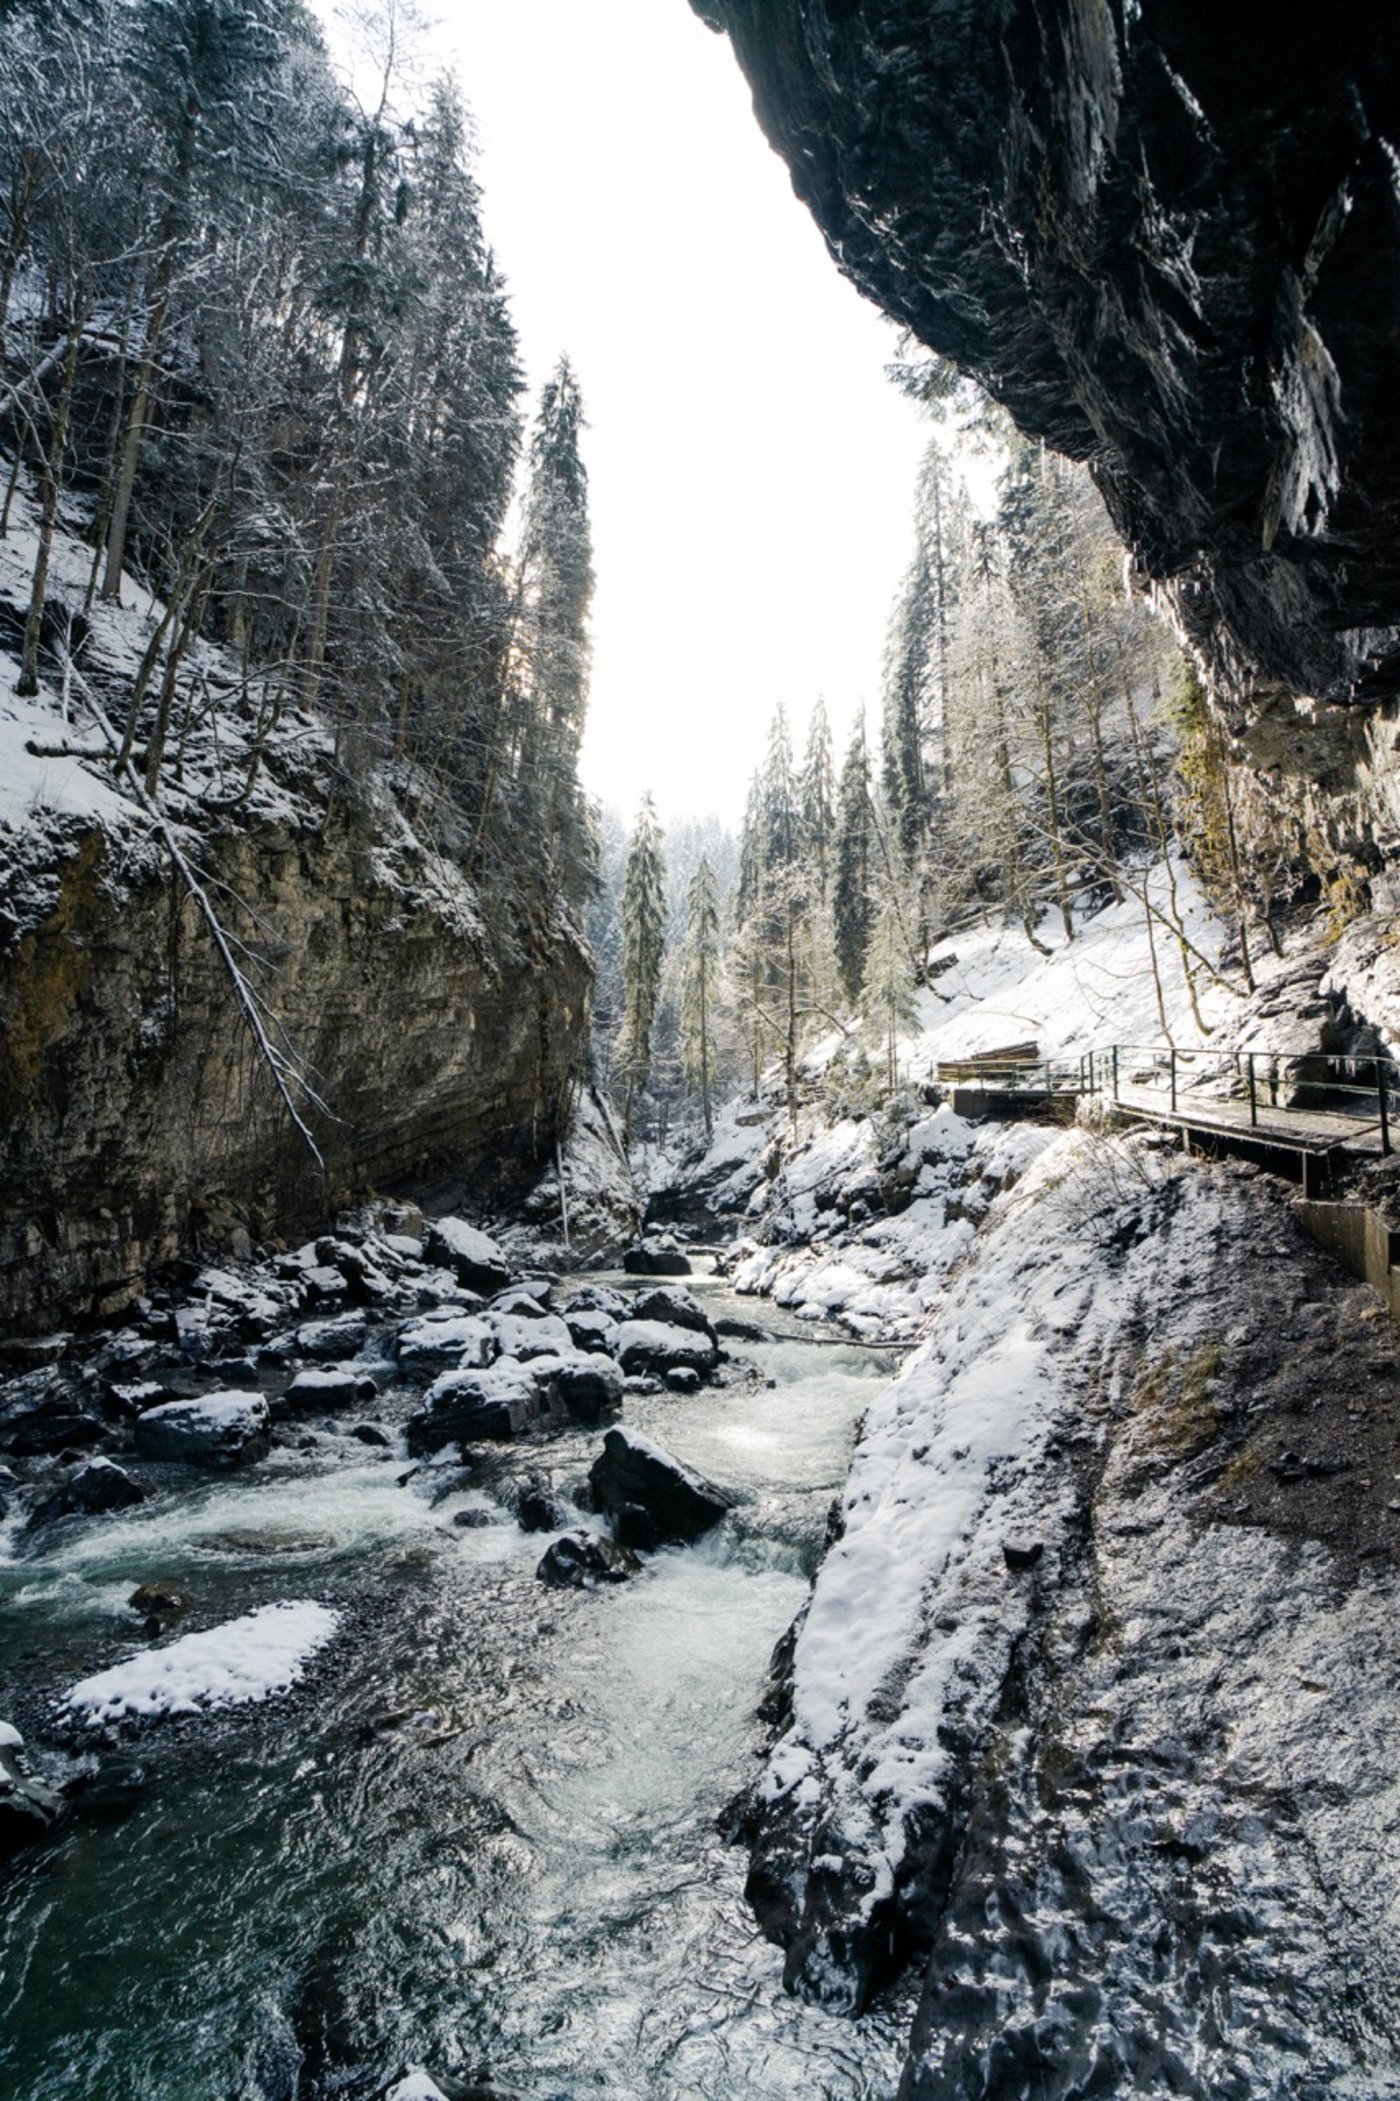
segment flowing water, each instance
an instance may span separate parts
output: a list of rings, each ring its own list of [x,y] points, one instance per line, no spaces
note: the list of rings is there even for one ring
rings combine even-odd
[[[25,2101],[290,2101],[378,2094],[411,2063],[481,2078],[518,2097],[844,2101],[893,2093],[903,2024],[892,2009],[852,2025],[790,2000],[781,1990],[779,1954],[758,1938],[742,1898],[744,1856],[717,1836],[715,1818],[752,1773],[759,1732],[753,1713],[771,1649],[801,1604],[858,1419],[890,1360],[794,1337],[741,1348],[775,1384],[629,1400],[626,1419],[746,1499],[699,1547],[661,1552],[627,1585],[590,1594],[545,1590],[533,1573],[548,1540],[507,1522],[457,1529],[458,1508],[499,1509],[483,1487],[437,1467],[400,1486],[404,1463],[331,1434],[238,1476],[172,1490],[130,1514],[82,1523],[50,1554],[0,1562],[0,1713],[33,1724],[16,1689],[36,1674],[61,1685],[128,1652],[132,1586],[159,1575],[193,1594],[202,1620],[229,1617],[275,1597],[320,1598],[342,1607],[344,1632],[301,1688],[256,1710],[157,1726],[134,1742],[146,1781],[127,1815],[75,1815],[52,1843],[14,1863],[0,1892],[0,2093]],[[587,1473],[599,1433],[576,1429],[500,1459],[500,1476],[539,1466],[565,1493]]]

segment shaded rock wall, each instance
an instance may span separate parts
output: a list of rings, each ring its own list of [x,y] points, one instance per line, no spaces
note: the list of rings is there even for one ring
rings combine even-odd
[[[230,927],[248,946],[250,970],[333,1114],[310,1117],[326,1161],[322,1177],[293,1129],[245,1027],[210,936],[162,857],[146,851],[132,862],[112,829],[78,819],[49,826],[42,865],[30,855],[18,868],[25,899],[0,897],[0,921],[17,929],[0,948],[0,1329],[119,1309],[156,1265],[185,1250],[313,1229],[334,1204],[374,1191],[431,1201],[484,1200],[503,1172],[545,1159],[584,1046],[590,962],[565,926],[487,933],[468,883],[408,840],[390,809],[340,807],[319,826],[267,820],[211,834],[198,852]]]
[[[757,113],[846,274],[922,341],[975,376],[1027,431],[1088,462],[1142,574],[1160,584],[1220,695],[1271,685],[1331,702],[1395,693],[1400,677],[1400,13],[1365,0],[1284,12],[1257,0],[1222,8],[1192,0],[692,0],[699,14],[729,34],[754,90]]]

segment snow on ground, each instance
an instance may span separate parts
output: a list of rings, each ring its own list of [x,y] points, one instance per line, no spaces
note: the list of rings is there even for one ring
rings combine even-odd
[[[82,504],[69,502],[54,533],[48,584],[48,623],[73,615],[78,670],[66,685],[45,653],[38,696],[18,698],[18,639],[0,642],[0,933],[41,924],[58,903],[55,869],[95,823],[108,835],[101,879],[114,891],[151,873],[164,857],[147,816],[114,780],[110,748],[84,693],[86,680],[118,735],[124,733],[132,683],[165,608],[136,579],[124,573],[119,602],[85,605],[93,558]],[[311,833],[320,825],[334,740],[328,725],[314,712],[284,705],[272,726],[258,720],[267,697],[255,675],[249,687],[237,655],[198,637],[186,651],[158,799],[166,819],[191,843],[214,816]],[[475,887],[456,864],[413,831],[387,778],[366,783],[380,837],[370,859],[379,881],[432,910],[462,939],[480,939],[484,930]],[[14,493],[9,531],[0,539],[0,602],[18,626],[27,615],[37,543],[38,507],[24,475]]]
[[[810,1865],[859,1890],[866,1919],[891,1897],[904,1864],[914,1818],[943,1815],[960,1758],[990,1723],[1014,1646],[1031,1610],[1031,1586],[1015,1572],[1027,1556],[1047,1574],[1076,1497],[1055,1443],[1080,1398],[1064,1367],[1069,1348],[1118,1325],[1152,1255],[1142,1252],[1126,1267],[1111,1229],[1124,1213],[1185,1215],[1206,1263],[1221,1207],[1214,1186],[1140,1136],[1120,1141],[1079,1129],[1050,1134],[1013,1189],[995,1199],[970,1259],[944,1293],[925,1343],[868,1412],[842,1504],[844,1532],[819,1572],[795,1652],[793,1720],[770,1754],[758,1798],[827,1850]],[[820,1945],[809,1954],[806,1982],[821,1998],[842,2005],[851,1985],[843,1962],[825,1969]]]
[[[94,1727],[126,1719],[197,1713],[260,1701],[290,1688],[301,1676],[307,1661],[332,1638],[339,1620],[335,1611],[311,1601],[287,1601],[262,1607],[244,1616],[162,1646],[142,1649],[126,1661],[73,1685],[60,1704],[66,1717]]]

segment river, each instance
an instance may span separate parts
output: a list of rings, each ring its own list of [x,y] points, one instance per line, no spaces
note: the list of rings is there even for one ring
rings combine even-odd
[[[183,1484],[127,1514],[81,1523],[44,1558],[0,1561],[0,1705],[37,1670],[57,1684],[114,1661],[131,1641],[130,1589],[157,1576],[192,1594],[202,1621],[230,1617],[276,1597],[317,1598],[342,1608],[345,1630],[306,1686],[254,1710],[156,1726],[130,1743],[146,1778],[128,1814],[73,1816],[54,1841],[13,1864],[0,1903],[0,2089],[14,2101],[285,2101],[378,2095],[411,2063],[478,2078],[508,2096],[631,2101],[858,2101],[894,2092],[908,2007],[841,2022],[784,1995],[779,1953],[759,1938],[742,1899],[745,1856],[718,1837],[715,1818],[751,1775],[760,1729],[753,1716],[771,1649],[802,1603],[858,1420],[892,1361],[787,1326],[791,1333],[741,1350],[774,1384],[628,1399],[625,1419],[745,1498],[731,1519],[695,1548],[661,1552],[627,1585],[594,1593],[547,1591],[533,1573],[548,1542],[508,1521],[462,1530],[457,1510],[499,1511],[488,1489],[430,1468],[402,1486],[403,1458],[370,1453],[331,1428],[241,1475]],[[584,1477],[600,1435],[579,1427],[493,1461],[493,1480],[536,1466],[565,1494]],[[713,1314],[736,1309],[717,1282],[696,1279]],[[411,1400],[390,1390],[376,1412],[386,1423]]]

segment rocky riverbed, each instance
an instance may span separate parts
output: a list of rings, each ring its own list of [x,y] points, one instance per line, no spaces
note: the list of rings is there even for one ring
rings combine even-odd
[[[3,2084],[18,2097],[166,2095],[177,2062],[183,2095],[273,2097],[467,2091],[525,2097],[588,2093],[876,2096],[890,2088],[908,2003],[851,2026],[790,1998],[742,1899],[744,1859],[717,1831],[721,1810],[749,1777],[766,1658],[806,1595],[858,1417],[884,1383],[887,1361],[848,1344],[717,1337],[741,1309],[708,1279],[463,1277],[483,1251],[468,1227],[419,1238],[381,1216],[262,1267],[192,1277],[116,1335],[36,1352],[54,1361],[14,1371],[3,1392],[11,1474],[0,1577],[0,1712],[26,1741],[0,1758],[48,1807],[5,1868]],[[513,1391],[496,1439],[429,1434],[434,1387],[491,1373]],[[118,1467],[140,1497],[105,1509],[52,1509],[84,1474]],[[174,1407],[208,1429],[208,1450],[157,1455],[139,1425]],[[577,1363],[615,1392],[573,1414],[560,1370]],[[227,1450],[230,1420],[252,1430],[242,1451]]]

